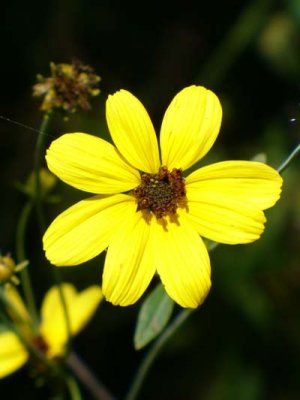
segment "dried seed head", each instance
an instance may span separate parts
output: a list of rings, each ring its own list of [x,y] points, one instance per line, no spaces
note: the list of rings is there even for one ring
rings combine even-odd
[[[46,78],[40,75],[37,76],[38,82],[33,87],[33,97],[44,97],[41,107],[41,110],[46,112],[55,109],[61,109],[68,112],[73,113],[79,110],[90,110],[90,105],[89,100],[100,93],[98,86],[100,79],[100,77],[96,75],[91,67],[83,64],[79,60],[75,60],[70,64],[50,64],[51,76]]]

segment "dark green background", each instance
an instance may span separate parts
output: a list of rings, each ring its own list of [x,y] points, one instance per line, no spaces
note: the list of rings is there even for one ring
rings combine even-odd
[[[1,103],[0,114],[38,129],[42,118],[38,101],[30,96],[37,72],[48,76],[50,62],[70,62],[73,56],[92,66],[101,77],[101,96],[94,100],[92,112],[78,114],[65,121],[57,114],[48,133],[54,138],[67,131],[85,131],[107,138],[104,108],[106,96],[121,88],[128,89],[140,98],[147,108],[158,131],[164,111],[172,98],[180,89],[193,83],[207,86],[218,94],[223,106],[224,116],[220,135],[214,147],[203,163],[228,159],[249,159],[261,152],[266,153],[269,164],[276,168],[299,141],[300,123],[300,4],[298,0],[274,1],[230,1],[143,2],[60,0],[44,2],[11,0],[1,8]],[[284,174],[284,186],[282,198],[275,208],[267,212],[267,230],[257,243],[243,246],[219,246],[212,255],[212,290],[204,304],[175,336],[157,360],[145,383],[140,398],[144,400],[191,400],[195,399],[216,400],[298,399],[300,394],[300,210],[299,159]],[[106,303],[101,306],[92,322],[74,342],[76,350],[121,400],[145,351],[134,352],[132,340],[139,303],[133,307],[119,308]],[[0,120],[1,178],[0,219],[0,250],[15,254],[16,225],[26,197],[15,189],[15,182],[23,182],[31,172],[37,133]],[[44,260],[34,215],[29,224],[26,246],[36,295],[40,304],[44,292],[53,284],[51,268]],[[46,399],[53,394],[49,386],[37,387],[38,380],[28,379],[31,370],[24,369],[0,382],[0,399]],[[100,282],[103,260],[101,256],[86,265],[61,270],[65,280],[73,282],[80,288]],[[59,183],[54,190],[64,198],[60,203],[46,207],[48,221],[84,194]]]

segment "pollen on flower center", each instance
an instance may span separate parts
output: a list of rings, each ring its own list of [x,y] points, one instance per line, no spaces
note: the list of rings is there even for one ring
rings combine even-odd
[[[132,191],[137,200],[137,211],[142,210],[147,210],[153,213],[157,219],[162,218],[168,215],[172,216],[176,216],[176,211],[179,206],[184,206],[186,202],[186,195],[184,179],[181,170],[175,168],[170,171],[165,166],[161,166],[157,174],[150,174],[144,173],[141,177],[141,184]]]

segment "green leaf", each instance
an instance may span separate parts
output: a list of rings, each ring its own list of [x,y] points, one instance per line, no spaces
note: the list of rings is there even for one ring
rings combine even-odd
[[[134,345],[136,350],[141,349],[158,336],[167,324],[171,316],[174,306],[174,302],[166,293],[162,285],[163,284],[158,284],[156,288],[147,296],[142,306],[138,316],[134,337]]]

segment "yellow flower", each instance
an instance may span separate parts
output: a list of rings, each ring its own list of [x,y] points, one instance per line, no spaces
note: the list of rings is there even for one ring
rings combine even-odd
[[[65,134],[51,144],[46,157],[49,169],[67,184],[95,195],[72,206],[56,218],[49,227],[43,239],[47,258],[54,264],[70,266],[85,262],[108,248],[104,267],[102,288],[104,296],[113,304],[125,306],[136,302],[146,289],[155,273],[159,275],[169,296],[182,306],[194,308],[203,302],[210,288],[210,261],[206,247],[201,237],[228,244],[249,243],[259,238],[263,231],[266,220],[263,210],[273,206],[280,196],[282,179],[274,169],[262,163],[247,161],[227,161],[205,166],[183,177],[183,172],[206,155],[217,138],[222,118],[221,105],[216,95],[203,87],[191,86],[184,89],[175,96],[164,116],[160,134],[160,154],[155,131],[146,110],[136,97],[127,91],[121,90],[108,98],[106,112],[108,127],[116,147],[97,137],[82,133]]]
[[[46,294],[41,307],[41,319],[38,335],[31,330],[31,320],[23,302],[17,291],[12,286],[6,289],[8,300],[12,306],[11,316],[26,340],[36,347],[49,359],[65,355],[66,350],[66,346],[68,339],[68,332],[65,317],[60,298],[58,287],[52,287]],[[73,285],[64,283],[62,287],[67,307],[70,324],[70,332],[72,336],[76,335],[88,322],[94,313],[103,296],[101,290],[98,286],[92,286],[78,293]],[[12,373],[21,367],[29,360],[30,356],[28,351],[17,335],[13,331],[7,330],[0,333],[0,379]]]

